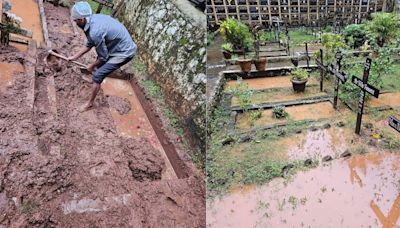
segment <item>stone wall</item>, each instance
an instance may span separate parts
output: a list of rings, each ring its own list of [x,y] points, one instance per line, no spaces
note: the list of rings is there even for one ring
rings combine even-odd
[[[188,130],[193,143],[205,153],[205,137],[206,121],[205,117],[206,67],[206,19],[205,14],[201,12],[185,0],[125,0],[125,6],[122,10],[118,19],[127,27],[138,46],[138,53],[147,66],[151,79],[160,86],[165,99],[180,118],[182,123]],[[114,0],[116,6],[120,0]]]

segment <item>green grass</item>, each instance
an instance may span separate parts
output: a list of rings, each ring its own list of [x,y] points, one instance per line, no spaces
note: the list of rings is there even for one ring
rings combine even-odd
[[[96,13],[97,9],[99,5],[100,4],[92,0],[87,0],[87,1],[90,5],[92,9],[93,13]],[[113,10],[110,8],[103,6],[103,7],[100,13],[108,15],[111,15]]]
[[[297,30],[289,31],[290,40],[292,48],[293,47],[297,46],[302,45],[306,42],[309,43],[313,42],[315,39],[310,30],[309,33],[306,30],[302,29],[295,29]]]
[[[400,80],[399,82],[400,76],[400,63],[396,63],[392,65],[393,70],[391,71],[393,72],[383,75],[382,79],[383,81],[383,88],[384,90],[395,91],[399,92],[400,90]]]
[[[140,73],[145,73],[146,71],[146,65],[142,62],[141,61],[138,56],[135,56],[131,62],[132,62],[132,66],[134,69],[135,70],[139,72]]]
[[[143,82],[142,80],[142,85],[143,85],[145,89],[150,95],[151,96],[155,98],[160,98],[161,96],[161,94],[160,87],[153,82],[154,81],[148,80],[144,80]]]

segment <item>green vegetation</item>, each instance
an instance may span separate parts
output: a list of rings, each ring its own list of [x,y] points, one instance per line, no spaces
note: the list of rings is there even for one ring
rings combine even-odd
[[[289,115],[288,114],[285,110],[285,107],[283,106],[276,106],[278,107],[274,107],[272,111],[273,117],[278,119],[285,118]]]
[[[309,74],[307,70],[302,68],[296,68],[295,70],[291,71],[291,79],[293,80],[300,81],[304,81],[308,79],[309,78]]]
[[[389,42],[394,40],[398,34],[400,27],[400,20],[399,16],[395,13],[385,13],[381,12],[379,13],[373,13],[372,16],[372,20],[367,22],[366,26],[369,31],[375,36],[377,44],[381,47],[382,47]]]
[[[252,103],[251,97],[253,96],[254,92],[254,90],[249,89],[247,84],[245,83],[240,79],[239,78],[239,83],[235,86],[234,87],[229,89],[229,90],[226,92],[231,94],[238,99],[240,107],[244,110],[247,111],[251,105]]]
[[[324,48],[324,63],[330,64],[335,62],[335,57],[336,51],[337,51],[346,47],[345,43],[344,43],[341,35],[336,34],[324,33],[322,36],[322,45]]]
[[[354,49],[360,48],[362,46],[367,42],[372,45],[374,41],[372,35],[372,34],[367,31],[367,26],[364,24],[352,24],[347,26],[346,26],[342,33],[343,37],[345,41],[348,46],[353,48]]]
[[[87,1],[90,5],[92,9],[93,14],[94,13],[96,12],[99,5],[100,4],[96,2],[91,0],[87,0]],[[112,9],[109,8],[104,6],[101,11],[100,13],[108,15],[111,15],[112,13]]]
[[[233,45],[230,43],[225,43],[221,45],[222,50],[226,52],[232,52],[233,50]]]
[[[253,40],[252,35],[248,26],[242,22],[235,19],[231,19],[229,18],[220,23],[220,31],[222,35],[223,35],[225,40],[233,45],[234,49],[240,49],[245,48],[245,50],[250,50],[251,47],[253,47]]]
[[[131,63],[132,61],[132,65],[134,69],[134,70],[138,71],[140,73],[145,73],[146,71],[146,65],[140,60],[138,56],[136,56],[132,59]]]
[[[161,96],[161,94],[160,87],[153,82],[154,81],[149,80],[146,80],[142,81],[142,84],[145,89],[150,95],[151,96],[155,98],[160,98]]]

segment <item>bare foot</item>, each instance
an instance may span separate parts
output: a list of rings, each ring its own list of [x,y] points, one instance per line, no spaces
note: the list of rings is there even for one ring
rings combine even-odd
[[[89,83],[92,83],[93,82],[91,78],[87,76],[82,76],[81,78],[85,81]]]
[[[93,107],[93,104],[91,103],[87,103],[83,105],[78,109],[80,111],[78,112],[83,112],[87,111]]]

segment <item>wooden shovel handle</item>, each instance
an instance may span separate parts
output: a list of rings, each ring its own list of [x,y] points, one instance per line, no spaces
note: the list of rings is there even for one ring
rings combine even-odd
[[[49,54],[50,54],[57,57],[62,59],[68,61],[68,58],[55,52],[51,50],[50,49]],[[87,66],[79,62],[75,61],[69,61],[71,62],[85,68],[87,68]]]

